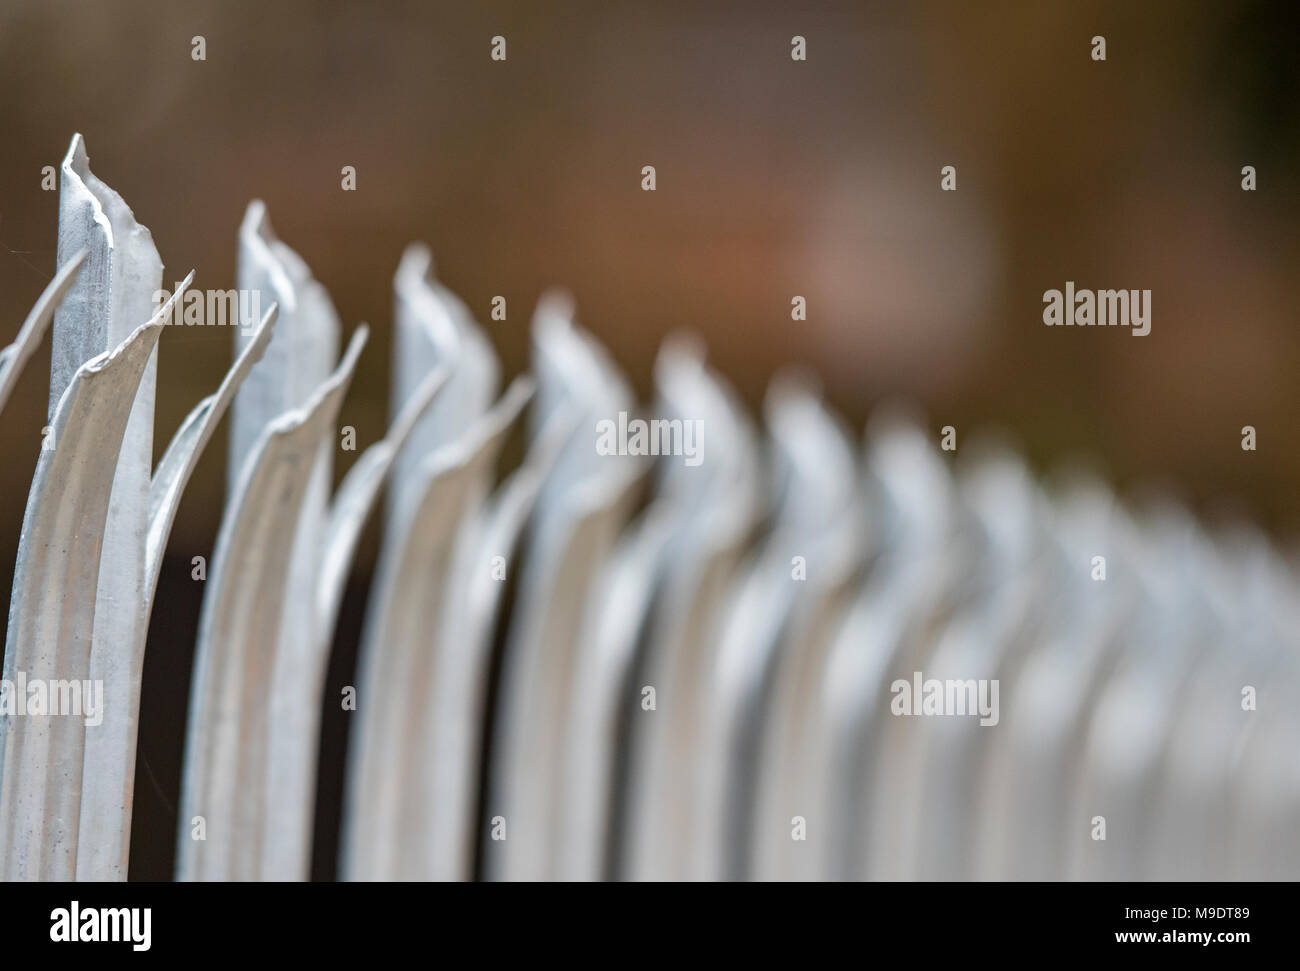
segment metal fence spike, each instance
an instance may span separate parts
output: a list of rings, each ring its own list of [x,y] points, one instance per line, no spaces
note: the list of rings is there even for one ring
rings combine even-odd
[[[112,351],[96,355],[77,369],[60,399],[32,482],[16,566],[5,652],[4,678],[11,683],[20,673],[25,679],[93,685],[91,655],[92,632],[96,621],[96,597],[113,477],[138,387],[176,297]],[[8,715],[5,720],[3,771],[0,775],[0,849],[4,879],[71,880],[76,873],[85,745],[90,709],[87,704],[85,719],[63,715]],[[101,716],[108,693],[98,699]]]
[[[200,401],[184,420],[154,470],[150,488],[147,582],[145,588],[145,596],[151,603],[167,541],[185,486],[214,431],[252,367],[261,360],[271,338],[278,311],[277,305],[272,304],[259,324],[251,341],[228,371],[217,391]]]
[[[728,612],[705,688],[711,700],[697,741],[701,784],[697,789],[692,824],[693,878],[710,880],[751,878],[753,827],[767,820],[752,808],[761,805],[761,782],[768,771],[762,760],[773,753],[760,742],[768,720],[763,689],[781,681],[782,661],[800,650],[805,629],[816,626],[857,558],[863,529],[856,509],[856,469],[849,434],[808,388],[779,379],[769,389],[765,409],[776,461],[772,477],[779,487],[773,524],[728,597]],[[790,582],[798,561],[814,565],[803,582]]]
[[[145,648],[145,635],[163,556],[182,493],[206,445],[238,387],[267,344],[276,312],[274,305],[262,321],[254,340],[227,374],[218,391],[204,399],[185,419],[160,461],[151,481],[144,584],[140,592],[144,621],[134,646],[123,645],[112,690],[105,686],[106,697],[114,698],[94,733],[87,733],[83,779],[83,809],[79,829],[78,880],[125,879],[129,851],[138,728],[138,717]],[[192,272],[177,290],[176,304],[192,279]]]
[[[367,336],[359,327],[338,367],[302,407],[290,410],[270,423],[249,457],[223,519],[204,600],[192,687],[177,852],[177,877],[186,880],[257,879],[261,854],[261,822],[265,809],[265,776],[271,724],[269,697],[271,674],[277,660],[294,539],[313,463],[334,432],[334,422]],[[207,839],[195,839],[195,825],[202,825]]]
[[[403,543],[385,550],[384,566],[376,582],[364,640],[359,696],[371,699],[371,718],[360,726],[350,779],[346,872],[351,879],[374,879],[402,872],[424,874],[428,855],[423,837],[437,826],[438,809],[429,802],[423,781],[431,756],[427,722],[432,713],[428,700],[443,651],[474,649],[457,628],[464,600],[452,597],[453,572],[466,526],[476,520],[502,439],[532,393],[529,379],[517,379],[494,407],[463,435],[429,455],[408,484],[407,497],[415,504],[403,512]],[[413,803],[425,820],[412,827],[406,807]]]
[[[382,691],[384,716],[374,737],[382,753],[380,772],[371,774],[376,789],[363,803],[369,814],[362,816],[366,878],[429,879],[432,840],[444,823],[443,794],[436,790],[438,748],[451,743],[437,706],[428,700],[443,690],[460,658],[448,655],[474,654],[481,646],[466,630],[464,589],[471,572],[491,571],[491,563],[466,554],[501,444],[533,392],[529,378],[519,378],[467,434],[425,458],[419,504],[406,521],[408,533],[393,570],[378,589],[376,627],[367,631],[366,648],[382,648],[385,658],[371,670],[381,670],[382,681],[363,686],[372,700]]]
[[[285,714],[275,723],[274,731],[289,736],[280,751],[297,750],[298,756],[291,764],[268,762],[264,854],[260,878],[267,880],[307,880],[309,873],[321,698],[337,615],[359,536],[393,464],[417,423],[447,386],[448,370],[442,367],[429,374],[399,414],[387,436],[361,454],[345,476],[331,504],[323,535],[315,592],[316,610],[312,632],[317,644],[307,667],[298,673],[304,688],[301,707]]]
[[[745,412],[719,377],[705,368],[703,348],[679,335],[667,342],[656,360],[657,413],[672,420],[700,422],[709,435],[708,462],[691,469],[676,455],[659,459],[656,496],[618,555],[619,571],[610,577],[609,593],[594,596],[601,607],[586,649],[595,674],[577,678],[583,697],[574,704],[564,788],[565,810],[560,813],[561,878],[596,879],[612,875],[641,879],[686,872],[681,852],[687,831],[679,812],[689,801],[694,726],[699,723],[705,668],[719,593],[731,575],[758,507],[756,439]],[[655,689],[655,715],[644,716],[644,688]]]
[[[101,830],[75,862],[79,875],[98,880],[126,879],[126,833],[104,822],[121,820],[131,797],[130,784],[118,784],[125,772],[117,716],[127,708],[132,651],[147,636],[143,600],[149,481],[152,466],[156,353],[151,356],[140,379],[112,478],[112,497],[104,530],[90,656],[90,679],[105,686],[105,722],[87,733],[97,768],[82,793],[80,825]],[[163,267],[149,230],[139,223],[121,196],[91,172],[84,142],[79,134],[73,138],[60,172],[58,261],[61,266],[73,252],[88,250],[83,269],[54,315],[50,380],[50,414],[80,364],[117,344],[154,313]]]
[[[457,618],[457,636],[445,636],[434,679],[435,702],[424,719],[432,734],[427,764],[432,819],[426,819],[422,836],[427,851],[417,875],[424,880],[468,880],[474,876],[477,840],[485,821],[478,816],[481,782],[487,770],[483,760],[494,632],[505,621],[498,613],[523,529],[562,445],[573,433],[573,426],[566,414],[557,414],[531,447],[523,465],[510,475],[472,524],[453,573],[447,600],[465,606]]]
[[[868,820],[877,799],[889,799],[876,782],[890,754],[880,741],[890,728],[889,697],[878,689],[911,642],[923,631],[953,583],[952,514],[954,488],[948,470],[925,430],[902,413],[883,411],[870,423],[865,472],[877,557],[829,648],[821,697],[824,710],[826,749],[808,766],[811,817],[825,820],[830,856],[820,863],[833,879],[861,879],[872,856],[872,831]]]
[[[75,253],[59,270],[43,291],[22,325],[13,343],[0,350],[0,411],[2,411],[25,364],[39,346],[58,306],[74,283],[88,253],[84,249]]]
[[[596,451],[593,430],[600,419],[614,419],[631,408],[631,392],[602,348],[567,316],[570,306],[543,300],[533,321],[540,422],[559,409],[571,409],[579,418],[541,491],[506,647],[494,734],[488,814],[504,818],[512,829],[509,839],[489,842],[485,868],[492,879],[545,879],[556,868],[550,838],[561,802],[551,780],[558,778],[577,661],[589,598],[626,519],[645,464],[635,456],[602,456]]]
[[[268,423],[284,412],[302,406],[334,368],[339,349],[340,323],[327,291],[296,252],[276,237],[263,202],[251,202],[239,230],[238,273],[239,287],[280,303],[280,320],[261,364],[252,372],[232,405],[227,496],[233,496],[238,486],[236,478]],[[288,534],[292,549],[281,611],[279,640],[274,653],[270,685],[268,720],[273,724],[295,725],[303,708],[313,703],[309,679],[301,675],[313,668],[318,647],[315,633],[317,581],[332,484],[334,443],[322,440],[314,461],[299,473],[308,479],[297,513],[297,529]],[[297,731],[272,732],[267,742],[266,765],[270,773],[300,772],[302,759]],[[248,339],[238,333],[236,349]]]
[[[368,448],[348,471],[331,503],[317,586],[317,630],[332,637],[339,604],[360,529],[369,515],[394,462],[405,446],[414,428],[446,386],[451,371],[446,368],[439,368],[429,373],[395,420],[386,437]]]
[[[416,664],[415,650],[427,654],[437,648],[433,631],[418,631],[405,622],[420,619],[442,591],[443,538],[456,525],[446,513],[431,525],[417,522],[428,507],[430,489],[447,489],[445,478],[459,479],[441,468],[465,463],[468,449],[481,440],[482,419],[496,391],[500,371],[493,350],[466,307],[450,291],[436,283],[429,247],[417,243],[407,247],[394,277],[393,383],[389,411],[398,416],[429,371],[445,368],[450,372],[446,393],[413,425],[407,446],[397,454],[393,468],[384,535],[367,613],[358,664],[357,687],[359,698],[369,698],[390,689],[409,682],[393,677],[391,666]],[[384,865],[373,843],[380,838],[372,821],[378,813],[392,815],[396,794],[385,790],[378,779],[401,744],[407,709],[398,703],[359,704],[349,744],[341,868],[345,879],[366,879]],[[402,563],[411,555],[413,534],[420,533],[431,546],[413,568],[424,575],[434,570],[414,602],[392,602],[393,587],[402,583]],[[473,487],[464,497],[463,515],[472,521],[487,487],[485,462],[476,464]],[[426,638],[419,649],[412,644],[419,633]],[[404,632],[393,637],[379,632],[391,629]]]

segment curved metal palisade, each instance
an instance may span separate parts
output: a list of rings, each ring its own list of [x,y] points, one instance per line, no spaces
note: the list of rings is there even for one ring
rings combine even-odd
[[[192,690],[177,851],[177,878],[191,880],[255,879],[259,870],[265,800],[271,678],[280,639],[284,598],[302,503],[316,458],[334,430],[334,422],[368,333],[364,325],[355,333],[339,366],[301,408],[292,409],[270,424],[250,454],[223,519],[203,607]]]
[[[415,243],[406,250],[394,278],[395,323],[391,412],[399,415],[431,371],[448,370],[447,391],[416,421],[405,447],[395,456],[383,540],[364,628],[357,677],[359,702],[349,746],[341,871],[346,879],[364,879],[381,873],[380,834],[374,820],[393,817],[396,781],[389,774],[389,756],[407,745],[416,714],[409,710],[406,690],[389,697],[394,683],[409,687],[412,665],[426,664],[438,649],[435,630],[422,631],[423,643],[417,652],[410,639],[416,632],[405,628],[403,623],[422,617],[425,603],[443,598],[442,578],[450,546],[463,527],[456,517],[439,515],[439,540],[428,534],[428,527],[418,520],[427,513],[430,490],[445,492],[447,475],[432,475],[426,463],[444,463],[448,455],[459,455],[481,436],[478,430],[496,392],[500,370],[494,353],[466,306],[436,281],[429,247]],[[490,463],[476,463],[471,483],[461,487],[459,520],[474,523],[489,482]],[[405,567],[418,569],[428,582],[412,605],[394,601],[392,591]],[[420,532],[431,544],[417,567],[405,566],[414,532]],[[384,703],[369,703],[383,691]]]
[[[125,879],[128,865],[140,698],[147,630],[163,556],[184,490],[206,446],[238,389],[269,343],[278,307],[271,305],[250,342],[228,372],[218,390],[201,401],[184,420],[158,464],[151,478],[145,548],[144,585],[140,592],[144,620],[134,644],[120,644],[122,655],[113,670],[115,682],[105,685],[106,704],[101,725],[92,733],[87,733],[77,870],[78,880]]]
[[[56,407],[51,433],[41,454],[30,491],[15,571],[3,675],[11,683],[16,676],[83,688],[91,679],[91,641],[96,620],[97,590],[114,473],[138,387],[177,294],[112,352],[97,355],[77,369]],[[0,778],[0,871],[6,880],[69,880],[75,876],[87,719],[47,713],[5,717],[3,774]]]
[[[345,476],[331,504],[323,532],[315,589],[314,648],[304,678],[304,705],[277,718],[275,731],[289,740],[301,755],[292,765],[268,765],[264,844],[265,852],[259,878],[269,880],[306,880],[309,875],[321,699],[338,612],[358,539],[398,455],[417,424],[447,385],[448,369],[439,367],[428,375],[400,413],[385,438],[362,453]]]

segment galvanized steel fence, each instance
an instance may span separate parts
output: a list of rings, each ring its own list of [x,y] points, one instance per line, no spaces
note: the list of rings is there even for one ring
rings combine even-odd
[[[879,412],[860,447],[806,379],[785,375],[771,384],[760,429],[690,339],[669,341],[655,364],[656,402],[646,411],[562,295],[543,297],[533,321],[534,373],[504,383],[491,344],[468,308],[435,280],[429,250],[412,245],[397,270],[390,431],[361,454],[331,494],[337,416],[368,334],[362,325],[344,349],[330,296],[253,203],[239,232],[238,290],[267,312],[236,331],[229,374],[186,418],[156,467],[151,466],[158,339],[193,276],[161,303],[162,261],[121,197],[92,174],[79,136],[62,164],[57,273],[0,359],[0,410],[52,322],[49,417],[23,523],[5,642],[0,868],[6,880],[126,879],[145,635],[169,532],[190,475],[226,410],[231,411],[227,497],[200,618],[177,834],[176,878],[188,880],[304,880],[309,873],[321,705],[341,703],[324,678],[344,587],[363,526],[387,489],[380,556],[370,592],[352,705],[341,871],[346,879],[1294,878],[1300,875],[1300,687],[1295,566],[1257,531],[1209,532],[1172,501],[1120,502],[1100,480],[1075,475],[1040,484],[1013,450],[972,441],[950,462],[936,435],[902,412]],[[498,453],[527,410],[527,457],[499,482]]]

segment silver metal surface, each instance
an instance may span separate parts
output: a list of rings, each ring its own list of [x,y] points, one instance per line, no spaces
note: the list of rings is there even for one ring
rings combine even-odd
[[[733,574],[743,542],[759,509],[756,443],[748,419],[720,376],[705,369],[703,349],[680,337],[662,348],[655,369],[660,414],[672,420],[701,421],[709,444],[708,460],[691,469],[675,455],[658,458],[656,496],[621,543],[605,585],[595,597],[599,612],[586,653],[590,670],[579,675],[566,758],[563,811],[559,815],[560,875],[570,879],[598,879],[612,874],[642,878],[685,872],[681,850],[687,828],[679,811],[693,789],[694,738],[703,705],[702,673],[710,658],[720,590]],[[654,690],[654,708],[647,708],[646,688]],[[615,859],[605,857],[610,845],[617,847]],[[615,819],[616,805],[627,819]],[[619,772],[625,759],[631,770]]]
[[[696,343],[669,340],[655,363],[655,403],[644,412],[604,347],[575,323],[572,299],[548,292],[534,314],[532,371],[504,384],[492,341],[466,305],[436,279],[428,246],[411,245],[397,267],[389,431],[356,459],[331,496],[336,427],[368,330],[362,324],[339,359],[340,323],[327,293],[298,255],[275,237],[261,202],[250,205],[239,232],[239,285],[270,308],[256,328],[236,332],[234,362],[216,391],[195,406],[151,470],[156,343],[194,274],[156,308],[161,265],[149,235],[118,195],[92,174],[79,135],[63,161],[57,272],[0,358],[0,409],[52,323],[49,419],[22,523],[5,646],[0,771],[0,877],[12,880],[121,880],[127,875],[145,636],[179,500],[225,411],[232,412],[227,494],[200,615],[178,824],[176,874],[182,880],[306,880],[310,874],[321,723],[330,650],[362,529],[388,485],[381,545],[360,645],[346,777],[340,874],[350,880],[1290,879],[1300,871],[1300,641],[1299,561],[1248,524],[1210,527],[1165,495],[1123,499],[1090,475],[1040,476],[1004,441],[963,434],[961,454],[942,452],[928,423],[891,405],[877,408],[860,451],[810,379],[783,375],[770,385],[760,430]],[[700,426],[699,455],[601,445],[601,426],[645,418]],[[900,708],[896,690],[931,683],[999,685],[997,713]],[[101,685],[98,709],[63,714],[50,704]],[[499,475],[524,411],[529,415],[521,463]],[[48,690],[46,706],[27,706],[27,684]]]
[[[258,879],[263,865],[263,839],[271,736],[279,727],[271,716],[271,680],[277,658],[294,542],[307,487],[323,444],[332,443],[335,419],[367,335],[364,326],[357,331],[337,369],[300,408],[292,409],[270,423],[251,453],[222,524],[205,595],[193,682],[177,852],[177,877],[188,880]],[[206,839],[195,839],[195,817],[202,817]]]
[[[386,438],[368,448],[350,468],[332,502],[324,530],[316,588],[316,609],[311,634],[317,639],[309,668],[298,673],[310,690],[304,692],[305,704],[299,718],[271,729],[280,732],[299,731],[290,741],[300,757],[292,766],[278,766],[268,770],[264,845],[267,849],[260,876],[268,880],[306,880],[309,875],[321,697],[339,608],[358,540],[397,454],[401,451],[413,428],[446,385],[447,371],[435,369],[407,403]]]
[[[95,832],[76,862],[78,873],[89,879],[125,879],[130,811],[135,730],[131,700],[138,688],[137,656],[148,632],[144,590],[153,435],[156,356],[151,355],[141,376],[112,477],[112,499],[105,522],[90,654],[89,679],[104,685],[104,722],[86,735],[92,769],[83,781],[80,825]],[[121,342],[155,311],[154,296],[161,287],[162,265],[148,229],[140,225],[120,196],[90,171],[84,141],[75,135],[61,170],[58,250],[60,265],[84,248],[88,253],[81,273],[56,312],[53,327],[50,393],[50,413],[81,363]]]
[[[437,829],[444,825],[442,804],[446,799],[437,780],[439,763],[451,760],[449,732],[439,700],[453,683],[467,693],[480,691],[473,678],[458,673],[461,668],[478,666],[473,658],[486,647],[467,623],[467,582],[475,571],[491,572],[490,556],[476,548],[475,538],[464,526],[478,522],[481,497],[503,439],[532,392],[527,379],[515,383],[467,435],[427,457],[421,499],[406,520],[406,542],[380,590],[377,625],[366,644],[383,647],[382,672],[375,681],[361,682],[361,696],[384,713],[378,736],[384,746],[371,771],[367,802],[372,814],[363,817],[356,845],[361,855],[357,879],[426,879],[452,865],[434,860]]]
[[[367,616],[358,668],[358,711],[350,743],[341,868],[346,879],[374,879],[394,875],[399,864],[423,869],[428,853],[409,844],[400,855],[391,849],[404,792],[422,789],[411,763],[423,749],[424,716],[431,672],[445,640],[429,618],[458,614],[464,602],[444,595],[456,550],[478,518],[489,487],[492,461],[513,411],[500,428],[501,417],[484,416],[496,391],[499,370],[493,351],[464,305],[434,279],[432,256],[426,246],[409,246],[394,277],[395,317],[392,410],[396,416],[408,407],[411,396],[431,373],[447,373],[448,391],[413,423],[406,447],[396,453],[383,541]],[[447,631],[458,638],[454,620],[447,619]],[[472,645],[455,640],[456,649],[471,651]],[[432,819],[416,833],[433,832]]]
[[[12,683],[19,672],[29,680],[80,682],[93,681],[92,634],[96,622],[100,574],[107,564],[102,553],[108,528],[110,495],[137,390],[177,294],[114,350],[96,355],[76,370],[57,404],[51,426],[54,445],[41,451],[28,502],[12,591],[3,678]],[[70,880],[77,874],[78,838],[87,729],[84,719],[69,715],[29,714],[5,718],[3,773],[0,777],[0,871],[6,879]]]
[[[232,405],[227,488],[229,504],[249,456],[270,423],[291,410],[303,407],[334,369],[339,353],[340,323],[328,293],[299,255],[275,236],[265,206],[257,200],[249,206],[239,232],[237,280],[240,289],[260,294],[262,306],[274,301],[280,306],[280,319],[263,361],[251,374]],[[303,739],[309,737],[318,718],[319,690],[310,673],[315,669],[320,648],[316,627],[317,578],[328,512],[337,438],[321,435],[315,460],[298,473],[307,479],[296,516],[298,528],[286,533],[292,546],[280,611],[278,641],[271,663],[267,723],[276,727],[267,740],[266,781],[258,784],[257,792],[275,792],[282,782],[295,792],[314,771],[304,764]],[[299,871],[301,852],[297,840],[283,839],[265,846],[267,872],[283,874]],[[246,810],[259,813],[289,812],[290,796],[284,804]],[[234,334],[237,353],[250,338],[241,329]],[[242,872],[250,873],[256,868],[250,863]]]
[[[39,347],[60,302],[74,283],[86,256],[85,250],[76,253],[62,266],[40,296],[22,325],[12,344],[0,349],[0,411],[2,411],[26,363]]]

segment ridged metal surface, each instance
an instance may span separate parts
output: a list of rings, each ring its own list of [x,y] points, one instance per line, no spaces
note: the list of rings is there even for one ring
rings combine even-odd
[[[257,328],[235,334],[233,364],[218,389],[195,407],[151,470],[156,341],[193,274],[158,308],[152,300],[162,269],[148,232],[90,168],[79,136],[63,162],[58,271],[0,358],[0,409],[53,322],[50,419],[27,503],[10,603],[4,678],[104,684],[103,722],[50,714],[8,714],[0,738],[0,874],[8,880],[125,878],[146,631],[170,531],[187,483],[225,411],[232,412],[227,495],[200,616],[177,829],[177,878],[188,880],[305,880],[310,874],[322,708],[353,690],[339,872],[347,880],[1279,879],[1300,874],[1300,656],[1296,561],[1248,525],[1210,528],[1165,494],[1123,499],[1091,475],[1039,476],[1007,441],[971,434],[951,456],[923,418],[881,405],[858,444],[806,374],[778,374],[756,423],[692,339],[667,341],[654,368],[655,403],[643,411],[619,369],[560,292],[543,295],[532,322],[533,370],[504,384],[488,332],[435,276],[429,247],[411,245],[396,270],[390,427],[330,490],[341,409],[369,330],[360,325],[340,359],[340,324],[324,286],[272,230],[263,204],[251,204],[239,232],[239,285],[271,307]],[[360,536],[387,488],[382,535],[353,684],[326,684],[330,649]],[[645,417],[699,425],[699,457],[598,448],[601,425]],[[997,690],[992,712],[902,711],[897,692],[921,679]],[[498,469],[527,413],[516,468]]]

